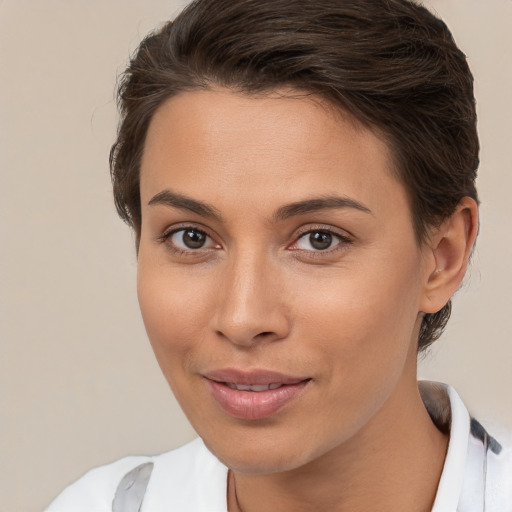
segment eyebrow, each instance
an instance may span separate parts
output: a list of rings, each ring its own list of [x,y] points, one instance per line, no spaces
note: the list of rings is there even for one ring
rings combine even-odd
[[[151,206],[156,205],[163,205],[189,211],[204,217],[208,217],[220,220],[221,218],[220,212],[214,207],[206,203],[171,191],[166,189],[153,196],[147,204]]]
[[[372,214],[371,210],[360,202],[348,197],[334,196],[324,196],[326,197],[313,198],[288,204],[281,207],[274,213],[273,218],[277,221],[282,221],[292,217],[325,210],[345,208],[350,208],[367,213]],[[180,194],[167,189],[158,193],[149,200],[148,205],[161,205],[168,206],[192,212],[201,216],[222,220],[220,212],[213,206],[206,203]]]
[[[327,197],[314,198],[289,204],[282,207],[277,210],[274,215],[274,220],[285,220],[291,217],[326,210],[345,208],[349,208],[364,212],[373,215],[370,209],[358,201],[348,197],[332,196],[325,196]]]

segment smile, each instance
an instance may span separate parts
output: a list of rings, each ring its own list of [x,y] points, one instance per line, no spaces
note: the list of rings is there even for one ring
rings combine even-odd
[[[229,369],[209,373],[204,376],[212,396],[221,409],[230,416],[241,419],[254,420],[268,418],[298,398],[309,384],[311,378],[297,378],[271,372],[257,371],[247,373]]]

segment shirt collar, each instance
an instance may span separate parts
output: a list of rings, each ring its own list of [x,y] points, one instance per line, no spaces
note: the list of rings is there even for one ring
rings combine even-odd
[[[440,429],[445,431],[449,429],[450,435],[449,444],[443,469],[433,507],[431,512],[455,512],[458,506],[463,484],[470,436],[470,417],[468,412],[457,392],[449,386],[435,382],[420,381],[419,385],[422,398],[432,419]]]

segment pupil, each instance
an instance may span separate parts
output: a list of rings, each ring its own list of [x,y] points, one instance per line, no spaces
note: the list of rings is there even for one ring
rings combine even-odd
[[[205,241],[205,234],[198,231],[190,230],[186,230],[183,235],[183,241],[185,245],[189,248],[194,249],[200,248],[204,245]]]
[[[315,232],[310,234],[309,238],[312,247],[319,250],[323,250],[327,249],[331,246],[332,242],[332,235],[328,233],[322,232]]]

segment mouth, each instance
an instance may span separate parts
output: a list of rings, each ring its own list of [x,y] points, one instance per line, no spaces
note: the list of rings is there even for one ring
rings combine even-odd
[[[261,370],[247,372],[231,369],[227,369],[207,373],[203,375],[214,399],[223,411],[229,415],[236,418],[250,420],[264,419],[273,415],[299,398],[312,379],[289,376],[283,374]]]
[[[265,385],[247,385],[228,382],[224,382],[225,385],[232,389],[240,391],[245,391],[260,392],[269,390],[273,390],[277,389],[281,387],[286,384],[278,383],[273,383]]]

